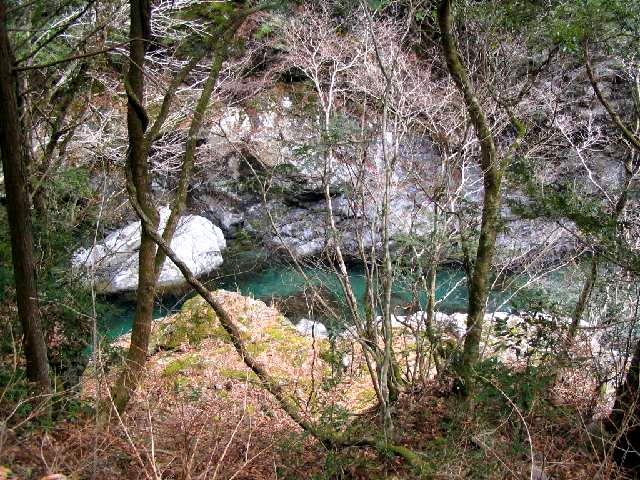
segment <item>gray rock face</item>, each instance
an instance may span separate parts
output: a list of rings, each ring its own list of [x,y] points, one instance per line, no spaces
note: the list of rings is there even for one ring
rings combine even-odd
[[[346,142],[332,153],[330,160],[319,139],[316,115],[295,97],[280,93],[258,100],[259,107],[229,107],[223,110],[210,133],[205,158],[193,182],[190,201],[194,210],[212,220],[231,238],[245,229],[271,248],[290,252],[299,257],[318,255],[329,246],[331,235],[327,214],[330,207],[345,255],[359,257],[359,245],[365,248],[381,245],[384,186],[384,152],[393,150],[396,140],[391,133],[371,135],[363,153]],[[408,134],[398,140],[398,154],[390,181],[389,232],[394,241],[407,236],[429,238],[432,227],[434,209],[430,181],[439,175],[439,161],[435,148],[426,137]],[[507,230],[498,238],[498,254],[502,258],[531,259],[542,253],[546,260],[575,250],[575,239],[568,231],[551,222],[523,220],[513,215],[505,205],[503,214]],[[480,215],[482,196],[481,170],[470,160],[461,178],[460,193],[467,205],[479,207],[472,214]],[[322,186],[324,178],[329,181],[331,192],[331,205],[326,201]],[[505,197],[518,198],[518,192],[505,192]],[[455,257],[455,247],[447,252]],[[375,133],[375,125],[369,125]]]
[[[141,222],[133,222],[107,236],[102,243],[86,249],[81,249],[75,252],[72,259],[72,265],[75,271],[82,275],[85,282],[89,284],[93,278],[96,290],[102,293],[112,293],[135,290],[138,282],[138,254],[141,236]],[[180,219],[171,244],[173,250],[187,265],[196,276],[209,273],[221,265],[223,261],[221,252],[227,246],[221,230],[204,217],[192,215],[187,215]],[[186,283],[181,273],[173,263],[167,259],[159,276],[158,287],[167,289],[181,287]],[[169,208],[163,207],[160,211],[160,230],[164,229],[170,213]]]

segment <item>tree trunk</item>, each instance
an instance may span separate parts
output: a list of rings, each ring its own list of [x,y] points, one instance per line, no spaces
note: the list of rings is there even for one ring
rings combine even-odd
[[[452,0],[441,0],[438,14],[441,33],[441,40],[449,72],[462,95],[481,148],[480,166],[483,172],[484,195],[480,234],[473,271],[469,284],[469,301],[467,325],[461,369],[462,395],[468,394],[472,370],[480,355],[479,348],[483,325],[484,314],[489,292],[489,281],[495,249],[501,201],[501,183],[502,173],[497,160],[497,152],[493,134],[480,105],[471,81],[462,62],[455,43],[453,33],[453,16],[451,10]]]
[[[636,346],[629,369],[624,382],[619,386],[612,412],[609,418],[609,426],[617,435],[613,457],[617,463],[633,471],[635,479],[640,477],[640,339]],[[640,137],[635,129],[625,123],[601,90],[590,60],[587,40],[583,45],[586,72],[596,96],[609,115],[610,119],[620,133],[627,141],[631,151],[624,163],[625,171],[625,179],[622,190],[615,206],[613,217],[617,223],[616,241],[615,245],[616,257],[620,258],[624,236],[624,224],[618,221],[620,217],[624,213],[628,199],[628,194],[635,172],[633,160],[634,151],[640,154]],[[637,276],[639,271],[631,269]],[[635,118],[637,124],[639,118]]]
[[[640,471],[640,438],[640,390],[639,386],[640,376],[640,339],[636,346],[625,381],[618,389],[617,396],[610,418],[610,425],[618,436],[613,455],[614,460],[619,464],[631,470],[637,475],[633,478],[638,478]]]
[[[23,338],[28,378],[37,383],[42,391],[48,391],[50,387],[49,369],[46,346],[41,325],[40,313],[38,307],[30,207],[23,161],[24,147],[22,141],[24,137],[20,128],[17,98],[17,80],[12,71],[13,60],[6,28],[6,7],[4,1],[0,0],[0,123],[0,145],[7,202],[7,212],[11,237],[12,255],[19,317],[24,334]]]
[[[125,81],[128,98],[127,124],[128,128],[129,151],[127,159],[127,183],[130,196],[134,198],[152,221],[155,230],[158,225],[158,213],[152,200],[151,182],[148,164],[148,150],[145,145],[145,132],[149,121],[143,107],[144,95],[144,64],[146,47],[145,43],[148,39],[151,8],[148,0],[131,0],[130,41],[130,58],[129,67]],[[124,411],[144,369],[151,330],[156,281],[155,270],[156,244],[142,228],[139,255],[139,277],[138,282],[136,312],[131,337],[130,347],[125,364],[113,392],[114,405],[119,412]]]
[[[598,258],[594,253],[591,259],[591,265],[590,272],[583,284],[582,290],[575,307],[571,323],[569,329],[565,345],[565,354],[572,347],[580,325],[581,320],[588,305],[598,274]]]

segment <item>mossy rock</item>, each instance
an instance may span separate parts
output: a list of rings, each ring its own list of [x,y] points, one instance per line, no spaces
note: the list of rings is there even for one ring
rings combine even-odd
[[[276,323],[264,329],[262,333],[263,339],[259,342],[254,342],[255,348],[273,348],[279,353],[292,365],[296,367],[301,367],[307,359],[314,355],[314,342],[307,337],[303,336],[284,318],[280,318]],[[330,344],[328,340],[315,340],[315,354],[321,358],[323,353],[330,349]]]
[[[303,336],[290,324],[285,320],[280,319],[279,322],[266,328],[263,333],[267,337],[265,342],[270,345],[274,345],[278,352],[289,355],[296,353],[310,354],[313,348],[312,343],[308,338]],[[329,343],[321,341],[320,343]]]
[[[204,339],[213,337],[217,338],[221,338],[225,337],[226,333],[219,323],[216,314],[202,298],[198,296],[191,299],[185,302],[180,312],[174,316],[171,322],[161,325],[156,340],[157,348],[165,350],[174,350],[178,348],[182,345],[198,346]]]
[[[249,343],[246,347],[250,355],[257,356],[263,353],[268,350],[268,346],[267,344],[263,342],[264,343]]]

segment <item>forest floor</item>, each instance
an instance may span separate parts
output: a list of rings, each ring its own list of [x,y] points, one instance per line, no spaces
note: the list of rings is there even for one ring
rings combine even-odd
[[[597,454],[599,443],[587,433],[587,423],[594,413],[593,381],[582,377],[578,369],[565,372],[552,388],[545,384],[542,369],[488,362],[481,373],[486,381],[470,402],[451,394],[450,381],[426,382],[401,396],[394,414],[394,442],[420,453],[427,467],[418,473],[399,457],[381,449],[353,447],[336,451],[328,450],[298,427],[241,361],[209,307],[199,298],[186,303],[181,313],[157,324],[146,373],[125,415],[112,418],[108,428],[97,428],[94,405],[106,397],[118,363],[102,362],[102,368],[90,366],[77,390],[55,394],[44,409],[33,402],[13,403],[5,387],[0,404],[5,421],[0,436],[0,478],[36,478],[59,473],[70,479],[282,479],[467,478],[595,479],[624,478],[606,458]],[[334,428],[383,433],[376,407],[376,399],[359,349],[301,336],[276,310],[258,301],[220,290],[216,294],[229,313],[240,322],[250,352],[269,368],[304,414]],[[109,358],[117,358],[118,344]]]

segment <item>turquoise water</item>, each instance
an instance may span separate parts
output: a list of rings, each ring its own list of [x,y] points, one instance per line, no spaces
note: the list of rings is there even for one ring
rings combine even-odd
[[[256,298],[266,299],[291,296],[300,293],[306,283],[303,275],[297,270],[291,267],[280,266],[249,274],[234,276],[225,280],[220,287],[231,290],[236,290],[245,295],[250,295]],[[448,268],[438,271],[436,297],[440,302],[436,309],[447,313],[465,312],[468,304],[468,294],[465,275],[460,269]],[[323,286],[330,290],[338,299],[344,298],[341,286],[335,273],[329,270],[320,269],[316,267],[308,267],[303,270],[310,283]],[[399,306],[405,306],[415,301],[411,286],[414,282],[410,278],[404,277],[397,277],[392,292],[392,304]],[[351,287],[358,298],[364,298],[366,283],[363,267],[352,267],[349,272]],[[507,294],[502,292],[494,292],[490,299],[489,308],[490,312],[506,300]],[[426,307],[427,301],[427,293],[422,290],[418,296],[418,301],[421,307]]]
[[[210,284],[211,289],[220,288],[239,292],[244,295],[267,301],[290,297],[300,293],[308,284],[302,274],[292,266],[278,265],[261,271],[227,276],[221,280]],[[468,293],[464,273],[459,269],[448,268],[438,272],[436,297],[439,302],[437,310],[447,313],[467,311]],[[135,311],[135,304],[131,302],[116,302],[117,310],[103,319],[106,338],[112,339],[129,332],[131,328]],[[416,296],[411,290],[412,279],[400,276],[394,283],[392,294],[392,305],[402,307],[413,303],[415,309],[416,299],[422,309],[426,307],[427,295],[423,290]],[[344,296],[336,275],[331,270],[315,267],[308,267],[303,270],[310,283],[323,286],[329,290],[338,301],[342,301]],[[358,298],[364,298],[366,285],[363,267],[354,267],[348,272],[353,291]],[[165,297],[157,305],[153,318],[159,318],[177,310],[185,298]],[[493,311],[505,301],[507,294],[503,292],[492,292],[489,303],[489,311]]]
[[[232,290],[236,290],[245,295],[250,295],[256,298],[266,299],[291,296],[300,293],[307,284],[303,275],[295,268],[283,266],[279,266],[247,275],[239,275],[226,279],[220,287]],[[463,273],[453,269],[440,272],[437,281],[437,297],[441,299],[450,293],[441,307],[455,311],[461,311],[466,307],[467,293]],[[344,298],[342,288],[335,273],[329,270],[309,267],[303,270],[312,285],[321,285],[328,289],[339,299]],[[410,287],[410,281],[405,278],[400,278],[394,282],[393,296],[392,300],[396,305],[407,304],[413,300]],[[364,298],[366,284],[364,272],[362,267],[355,267],[350,269],[349,275],[351,287],[358,298]],[[420,300],[421,305],[426,305],[426,294],[422,294]]]
[[[103,315],[98,327],[107,341],[112,341],[121,336],[131,331],[135,314],[135,303],[130,301],[117,300],[112,302],[112,309]],[[154,319],[158,319],[177,311],[181,302],[177,302],[172,298],[165,298],[156,303],[154,310]]]

